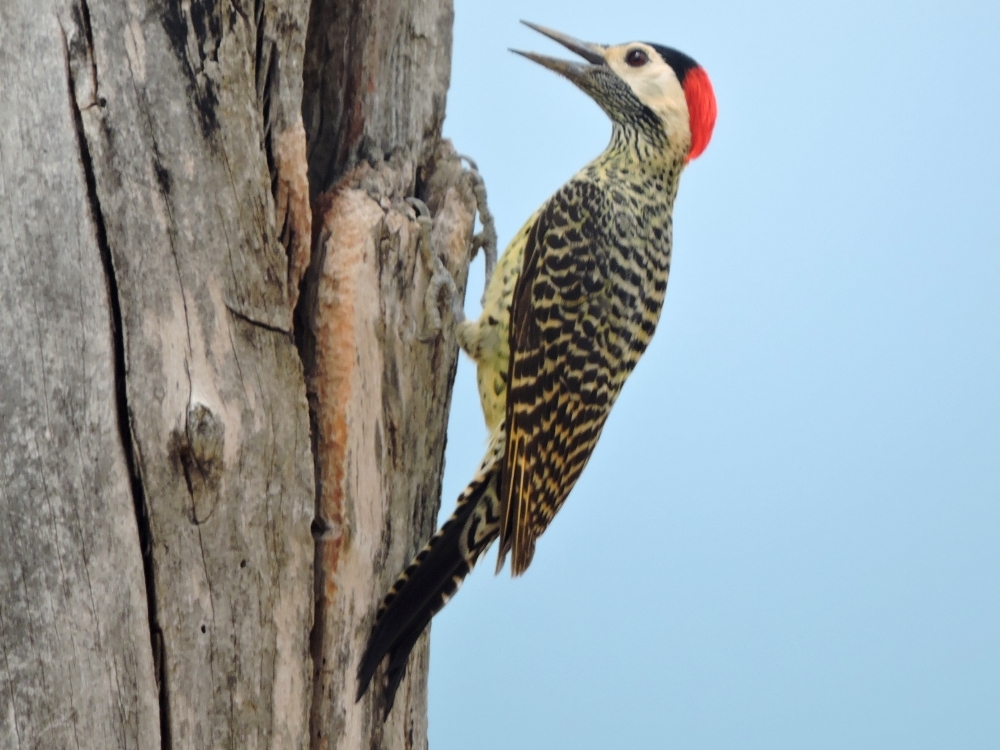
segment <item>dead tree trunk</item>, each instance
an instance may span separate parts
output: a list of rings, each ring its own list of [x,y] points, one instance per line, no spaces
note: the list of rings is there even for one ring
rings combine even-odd
[[[426,647],[419,646],[386,725],[377,688],[356,705],[354,672],[381,593],[434,527],[443,465],[444,431],[457,354],[451,322],[430,338],[423,303],[429,273],[417,252],[417,224],[406,197],[422,197],[434,213],[433,246],[463,287],[476,204],[467,174],[440,132],[449,77],[452,0],[403,3],[369,0],[103,0],[6,0],[0,3],[0,747],[187,748],[426,747]]]

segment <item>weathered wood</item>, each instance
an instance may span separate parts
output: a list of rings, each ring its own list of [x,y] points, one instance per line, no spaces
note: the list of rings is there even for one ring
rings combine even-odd
[[[309,144],[309,176],[313,197],[329,188],[362,157],[378,162],[396,151],[404,151],[419,169],[431,160],[440,138],[450,77],[453,16],[453,0],[423,0],[419,2],[399,2],[392,0],[312,0],[304,66],[303,112]]]
[[[53,7],[45,3],[0,3],[0,748],[159,748],[159,714],[138,528],[118,411],[120,390],[115,370],[113,309],[107,275],[80,150],[67,72],[65,41]]]
[[[268,123],[296,122],[277,93],[295,78],[278,65],[281,46],[272,44],[268,68],[256,56],[266,47],[269,12],[287,10],[282,33],[293,35],[304,10],[299,2],[244,6],[134,2],[90,2],[85,25],[74,27],[73,81],[121,303],[129,419],[149,522],[155,601],[152,623],[163,644],[164,724],[173,747],[301,747],[304,741],[310,680],[307,646],[311,612],[313,478],[306,403],[299,361],[290,337],[287,256],[277,237],[267,145]]]
[[[375,609],[394,578],[434,530],[439,502],[448,407],[457,358],[453,321],[448,320],[438,336],[429,331],[424,301],[429,275],[417,245],[418,227],[404,198],[411,193],[416,168],[411,161],[396,157],[374,169],[364,162],[317,202],[316,264],[304,298],[312,323],[304,356],[313,408],[320,492],[317,549],[317,610],[312,655],[317,666],[311,727],[314,748],[426,747],[427,638],[414,649],[414,660],[384,727],[384,694],[377,686],[355,704],[357,666],[369,634]],[[443,143],[427,169],[426,198],[434,213],[432,244],[464,290],[476,204],[469,183],[449,144]]]
[[[422,300],[429,273],[418,257],[416,225],[404,198],[415,195],[427,201],[434,215],[434,244],[463,290],[476,203],[454,151],[439,142],[449,78],[453,11],[451,0],[399,3],[388,0],[313,0],[305,54],[303,110],[308,143],[310,188],[315,200],[313,262],[306,277],[297,326],[311,400],[318,483],[316,622],[312,643],[316,671],[311,722],[312,748],[426,748],[426,639],[415,648],[408,675],[385,726],[382,691],[376,687],[357,705],[355,672],[378,602],[396,575],[434,529],[439,499],[446,423],[457,352],[450,321],[433,342],[420,341],[427,324]]]
[[[0,4],[0,370],[0,736],[0,746],[87,747],[416,747],[426,746],[426,644],[421,645],[385,730],[377,691],[355,706],[353,673],[378,600],[396,573],[433,529],[440,486],[447,410],[457,351],[450,325],[432,342],[422,342],[427,271],[419,259],[408,195],[424,197],[434,213],[434,244],[463,286],[476,204],[460,164],[439,137],[450,70],[451,0],[398,3],[382,0],[237,0],[229,5],[199,0],[12,0]],[[339,179],[338,188],[317,202],[316,231],[310,201]],[[311,441],[304,365],[308,371],[314,433]]]
[[[159,738],[176,747],[293,747],[305,744],[311,680],[307,643],[311,621],[313,476],[304,385],[290,330],[288,257],[278,238],[270,181],[300,188],[305,161],[298,113],[300,64],[280,64],[282,50],[303,48],[305,3],[262,3],[253,8],[96,2],[53,6],[38,26],[52,39],[45,84],[59,87],[72,150],[69,158],[91,183],[74,206],[60,190],[30,193],[41,223],[65,212],[79,225],[81,205],[95,215],[88,242],[105,253],[112,308],[120,308],[119,346],[125,450],[137,473],[132,494],[139,508],[138,528],[148,536],[151,595],[147,613],[141,575],[126,591],[110,586],[122,602],[139,602],[143,636],[120,640],[152,661],[150,635],[162,661]],[[286,201],[283,228],[309,234],[300,199]],[[89,274],[79,267],[76,279],[56,279],[60,292],[77,294]],[[70,674],[80,668],[77,654],[67,648],[58,653]],[[21,146],[26,165],[46,152],[27,143]],[[106,513],[108,524],[137,526],[135,510],[127,520]],[[139,539],[118,546],[121,555],[139,556]],[[22,33],[25,20],[19,16],[4,28]],[[36,709],[62,710],[44,695]],[[280,27],[281,40],[269,44],[267,30]],[[271,52],[266,68],[255,65],[262,50]],[[110,746],[85,732],[84,745]],[[62,558],[64,544],[57,538],[52,554]],[[63,716],[80,716],[82,700]],[[65,389],[75,385],[60,378],[50,381]],[[44,349],[40,357],[67,357]],[[278,145],[283,157],[268,164]],[[59,322],[46,311],[46,326]],[[100,718],[89,710],[83,723]]]

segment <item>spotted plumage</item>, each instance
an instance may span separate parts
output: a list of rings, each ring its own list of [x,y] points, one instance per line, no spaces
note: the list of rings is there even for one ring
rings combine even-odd
[[[614,125],[607,149],[548,199],[513,238],[490,281],[478,321],[459,321],[458,336],[462,348],[477,362],[479,391],[490,438],[486,455],[451,517],[421,551],[384,598],[358,673],[360,699],[383,657],[388,654],[386,712],[405,670],[408,654],[431,618],[450,598],[491,543],[499,537],[498,571],[510,552],[512,575],[522,574],[530,564],[537,540],[561,507],[592,454],[612,406],[655,331],[666,291],[672,253],[672,209],[682,169],[707,146],[715,118],[715,101],[706,74],[690,57],[669,48],[640,42],[607,47],[584,43],[540,27],[532,27],[586,58],[590,66],[520,52],[568,78],[604,108]]]

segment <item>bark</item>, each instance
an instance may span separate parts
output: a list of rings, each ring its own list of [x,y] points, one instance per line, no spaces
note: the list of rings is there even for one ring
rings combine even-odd
[[[379,597],[434,525],[440,487],[447,408],[457,353],[451,328],[424,342],[427,272],[417,250],[417,225],[405,197],[420,195],[434,211],[434,245],[463,287],[476,202],[459,162],[440,136],[450,57],[451,4],[285,0],[33,0],[0,2],[0,524],[0,747],[426,747],[426,645],[419,648],[390,719],[383,729],[379,690],[355,705],[353,673]]]
[[[118,413],[120,391],[108,274],[81,159],[62,36],[52,13],[37,16],[22,5],[0,4],[0,311],[0,748],[56,747],[159,748],[160,731],[143,566],[129,466]]]
[[[309,175],[313,191],[332,185],[315,203],[315,254],[306,283],[299,333],[313,407],[319,496],[317,515],[317,607],[312,649],[316,667],[311,727],[314,747],[426,747],[427,642],[419,643],[387,724],[382,725],[382,695],[376,686],[360,704],[354,704],[355,672],[380,596],[434,529],[440,491],[446,421],[457,351],[450,326],[428,343],[419,339],[427,332],[423,299],[429,271],[418,259],[417,228],[403,199],[415,194],[427,201],[435,217],[433,241],[463,290],[476,203],[451,147],[438,144],[450,71],[452,8],[450,0],[409,3],[368,0],[359,3],[317,2],[313,5],[306,53],[304,115],[309,136]]]

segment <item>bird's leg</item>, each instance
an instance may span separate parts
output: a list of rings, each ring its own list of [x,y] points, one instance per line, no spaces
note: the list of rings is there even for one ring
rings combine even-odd
[[[482,231],[474,235],[471,246],[470,259],[474,258],[479,249],[483,250],[485,262],[485,277],[484,290],[481,303],[485,305],[486,295],[497,261],[497,235],[494,219],[488,206],[485,182],[479,171],[476,162],[468,156],[460,155],[459,158],[467,162],[469,166],[468,174],[471,184],[472,190],[477,202],[477,208],[482,226]]]
[[[431,274],[425,296],[425,311],[430,323],[429,331],[419,336],[420,340],[426,342],[433,341],[441,330],[442,322],[439,306],[439,301],[443,290],[457,324],[465,321],[464,310],[454,278],[445,266],[438,254],[434,250],[431,239],[432,220],[429,209],[422,200],[411,197],[406,200],[415,210],[419,227],[418,249]]]

